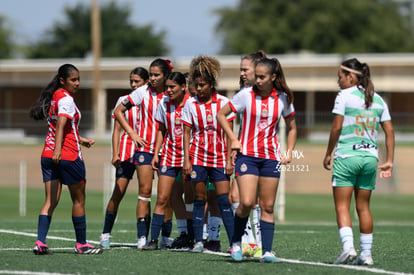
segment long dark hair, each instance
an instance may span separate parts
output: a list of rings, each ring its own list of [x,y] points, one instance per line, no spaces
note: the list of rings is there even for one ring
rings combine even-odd
[[[145,81],[147,81],[149,78],[149,74],[147,70],[145,68],[141,67],[137,67],[132,70],[131,69],[130,75],[137,75],[143,79]]]
[[[167,59],[157,58],[150,64],[150,68],[152,67],[156,67],[160,68],[160,69],[166,78],[168,77],[171,72],[171,71],[174,67],[171,65],[171,61]]]
[[[168,77],[167,79],[175,82],[179,85],[186,85],[186,78],[184,74],[180,72],[172,72]]]
[[[369,66],[365,63],[361,63],[358,59],[352,58],[342,62],[342,70],[345,75],[349,75],[350,73],[354,73],[358,80],[357,86],[363,90],[365,95],[365,103],[366,109],[370,107],[373,101],[374,91],[374,86],[371,80],[370,75],[370,70]],[[351,70],[347,70],[348,67]]]
[[[286,82],[283,70],[281,65],[278,59],[276,58],[268,59],[270,58],[262,58],[257,62],[256,66],[261,65],[262,65],[266,66],[269,70],[271,74],[275,74],[276,76],[275,81],[274,79],[273,85],[278,91],[282,91],[286,93],[288,97],[288,104],[292,104],[294,100],[294,96],[293,93],[288,86]],[[257,90],[256,84],[253,89]]]
[[[42,120],[46,118],[48,114],[50,106],[51,100],[55,91],[61,87],[60,78],[66,79],[70,76],[73,71],[80,72],[74,65],[70,64],[65,64],[59,67],[58,72],[53,78],[49,84],[44,88],[36,102],[32,106],[30,110],[30,117],[36,120]]]

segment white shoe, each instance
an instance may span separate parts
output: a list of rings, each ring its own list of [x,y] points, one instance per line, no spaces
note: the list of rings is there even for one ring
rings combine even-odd
[[[346,264],[353,263],[356,258],[357,258],[357,254],[354,248],[352,248],[349,250],[344,252],[335,260],[333,264]]]
[[[373,256],[367,256],[363,257],[361,254],[354,262],[353,260],[353,264],[356,265],[370,265],[368,266],[374,265],[374,263],[372,257]]]
[[[266,252],[261,256],[260,261],[260,262],[273,263],[280,262],[280,258],[279,260],[272,252]]]
[[[111,239],[110,233],[102,233],[100,237],[100,246],[103,248],[110,248],[110,237]]]
[[[137,244],[137,249],[138,249],[142,250],[145,245],[146,247],[147,241],[145,236],[143,236],[139,238]]]

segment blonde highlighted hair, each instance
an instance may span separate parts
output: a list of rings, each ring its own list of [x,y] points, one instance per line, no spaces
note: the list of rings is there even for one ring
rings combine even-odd
[[[201,55],[192,59],[190,66],[189,75],[191,80],[195,81],[196,78],[201,78],[206,81],[214,87],[216,86],[218,78],[221,72],[221,66],[219,62],[216,58],[209,56],[205,56]]]

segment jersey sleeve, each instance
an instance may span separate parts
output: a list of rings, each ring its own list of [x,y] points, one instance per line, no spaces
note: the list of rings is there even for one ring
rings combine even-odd
[[[72,97],[68,96],[65,96],[58,101],[58,116],[65,116],[69,118],[70,119],[72,119],[76,111],[75,109],[75,105]]]
[[[290,117],[294,115],[295,113],[294,105],[288,103],[288,97],[286,93],[283,93],[283,98],[282,96],[283,101],[283,105],[284,107],[282,111],[282,114],[285,119]]]
[[[188,99],[186,103],[183,108],[181,119],[181,121],[184,125],[191,126],[192,126],[191,108],[192,103],[193,105],[193,101],[192,99]]]
[[[383,111],[380,118],[380,122],[388,121],[391,120],[391,117],[387,103],[381,98],[381,100],[383,104]]]
[[[114,120],[115,118],[114,113],[115,109],[119,106],[117,105],[120,105],[127,96],[122,96],[120,97],[119,97],[112,112],[111,118],[112,117]]]
[[[167,124],[165,122],[165,104],[166,104],[164,98],[157,106],[156,110],[155,119],[158,122],[163,124]]]
[[[230,101],[230,106],[234,113],[240,113],[244,111],[246,107],[246,97],[248,97],[249,89],[247,88],[243,88],[237,93],[236,93]]]
[[[335,99],[334,107],[333,108],[332,112],[333,114],[337,114],[343,116],[345,115],[345,102],[343,98],[343,92],[339,92]]]
[[[128,100],[133,106],[137,106],[141,104],[143,99],[145,95],[148,92],[147,87],[148,89],[147,85],[145,85],[138,88],[133,91],[123,100],[123,104],[128,103]]]

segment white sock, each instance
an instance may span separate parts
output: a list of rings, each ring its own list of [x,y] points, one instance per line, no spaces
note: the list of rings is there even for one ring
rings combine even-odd
[[[187,220],[185,219],[177,219],[176,221],[177,229],[180,236],[182,232],[183,233],[187,233],[185,234],[189,233],[187,231]]]
[[[242,237],[242,243],[245,244],[251,244],[256,243],[254,237],[253,230],[252,232],[252,227],[250,221],[250,217],[247,221],[244,233]]]
[[[361,252],[361,256],[366,257],[371,256],[372,247],[373,239],[373,235],[372,233],[368,234],[360,233],[360,242]]]
[[[257,204],[255,209],[253,209],[253,223],[255,232],[256,242],[258,246],[258,247],[262,247],[262,241],[260,225],[260,220],[261,210],[259,205]]]
[[[208,224],[205,223],[203,226],[203,240],[207,240],[208,238],[208,231],[207,227],[208,229]]]
[[[343,247],[343,252],[348,251],[353,248],[354,248],[353,237],[353,232],[351,227],[343,227],[339,229],[339,233],[340,237]]]
[[[235,214],[236,210],[238,207],[240,203],[239,202],[235,202],[231,204],[233,205],[232,206],[233,214]]]
[[[210,216],[209,215],[208,224],[208,239],[214,241],[215,241],[219,240],[220,232],[220,227],[222,220],[220,217]]]

